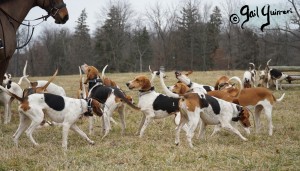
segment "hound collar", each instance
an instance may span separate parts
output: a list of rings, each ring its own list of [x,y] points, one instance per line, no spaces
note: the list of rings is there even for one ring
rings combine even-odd
[[[240,120],[241,118],[242,113],[243,111],[243,107],[238,105],[237,106],[238,115],[234,117],[232,117],[232,121],[236,122]]]
[[[149,93],[155,90],[154,86],[153,85],[150,89],[146,90],[139,90],[139,94],[140,92],[139,96],[141,96]]]
[[[190,82],[187,86],[190,88],[191,88],[193,84],[190,80]]]
[[[92,100],[94,99],[90,98],[89,99],[85,99],[87,103],[87,111],[83,114],[86,116],[93,116],[92,111]]]

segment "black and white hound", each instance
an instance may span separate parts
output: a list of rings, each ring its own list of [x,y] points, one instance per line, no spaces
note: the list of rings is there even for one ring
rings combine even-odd
[[[132,108],[136,110],[137,110],[141,109],[137,107],[132,103],[132,99],[128,99],[130,98],[120,89],[116,87],[106,86],[100,85],[102,84],[97,84],[90,90],[89,91],[88,97],[96,100],[100,103],[103,104],[103,116],[107,116],[102,119],[103,123],[103,128],[104,134],[102,138],[106,137],[108,134],[111,128],[110,124],[110,120],[112,119],[113,112],[117,110],[119,114],[122,126],[122,135],[124,135],[126,126],[125,121],[125,104],[129,105]]]
[[[280,90],[282,90],[282,86],[281,82],[284,80],[287,80],[290,84],[291,82],[291,77],[288,75],[284,73],[277,69],[273,68],[269,70],[268,75],[268,80],[272,80],[270,79],[275,80],[276,89],[277,91],[280,87]],[[269,81],[267,83],[267,88],[269,88]]]
[[[277,69],[273,68],[269,68],[269,62],[272,60],[270,59],[267,63],[266,70],[268,71],[267,74],[268,74],[267,77],[268,79],[267,84],[267,88],[269,88],[269,81],[271,80],[275,80],[276,90],[278,90],[280,88],[282,91],[282,86],[281,82],[284,80],[287,80],[290,84],[291,82],[291,77],[287,74],[284,73]]]

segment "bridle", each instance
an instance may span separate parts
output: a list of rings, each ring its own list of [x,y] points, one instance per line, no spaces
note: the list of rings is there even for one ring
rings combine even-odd
[[[43,4],[41,8],[45,9],[48,13],[47,17],[48,15],[48,17],[50,16],[55,17],[59,11],[61,9],[65,7],[66,7],[66,5],[63,1],[58,4],[56,4],[55,5],[54,0],[49,0],[50,4],[50,8],[46,9],[45,6],[45,1],[47,0],[43,0]]]
[[[9,22],[12,26],[16,33],[16,29],[13,23],[13,21],[19,24],[19,25],[23,25],[28,27],[28,32],[27,41],[21,46],[16,47],[16,49],[20,49],[26,46],[30,41],[33,35],[33,34],[35,27],[36,26],[47,20],[47,18],[51,16],[54,17],[56,16],[60,9],[61,9],[67,6],[66,5],[63,1],[61,3],[57,4],[54,3],[54,0],[49,0],[50,6],[50,8],[45,8],[45,1],[47,0],[43,0],[43,5],[40,7],[44,9],[49,13],[45,16],[42,16],[32,20],[23,20],[28,22],[28,24],[24,24],[23,21],[20,21],[16,19],[9,14],[4,10],[1,8],[0,7],[0,11],[5,15]],[[0,22],[2,29],[4,50],[6,48],[5,45],[5,39],[3,25],[1,20],[0,18]],[[30,24],[30,21],[35,21],[39,20],[42,19],[42,21],[37,24],[34,25]],[[29,35],[30,26],[32,29],[30,36]],[[6,49],[4,52],[6,57]]]

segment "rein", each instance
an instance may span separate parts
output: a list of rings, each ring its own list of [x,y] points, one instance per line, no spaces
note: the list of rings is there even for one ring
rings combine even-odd
[[[20,49],[26,46],[30,41],[33,35],[35,27],[36,26],[47,20],[47,19],[50,15],[49,14],[45,16],[40,17],[33,20],[25,20],[23,21],[28,21],[28,23],[30,24],[24,24],[24,23],[19,21],[10,15],[4,10],[1,7],[0,10],[7,18],[10,24],[11,24],[15,31],[16,31],[16,29],[12,22],[13,21],[21,25],[28,27],[28,32],[30,31],[29,30],[31,26],[32,28],[32,30],[30,35],[29,37],[29,32],[26,41],[22,46],[15,47],[17,48],[15,49]],[[1,28],[2,26],[3,40],[4,42],[3,45],[5,49],[5,39],[3,25],[1,20],[0,19]],[[34,21],[39,20],[42,19],[44,20],[38,23],[39,24],[31,25],[29,22],[30,21]]]

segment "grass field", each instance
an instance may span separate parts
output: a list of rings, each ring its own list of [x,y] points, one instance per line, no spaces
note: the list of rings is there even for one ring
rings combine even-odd
[[[14,102],[12,123],[3,125],[3,106],[0,107],[1,116],[0,133],[0,170],[173,170],[295,170],[300,170],[300,124],[299,102],[300,88],[290,88],[282,91],[274,91],[274,95],[278,98],[285,92],[286,96],[282,102],[276,103],[273,112],[273,119],[274,131],[273,136],[268,136],[266,117],[262,114],[262,128],[259,134],[254,133],[252,116],[251,120],[252,128],[249,136],[240,128],[241,133],[249,139],[244,143],[238,136],[223,130],[211,138],[210,134],[214,126],[208,126],[205,140],[193,139],[195,149],[189,148],[183,130],[181,137],[181,143],[178,147],[174,145],[175,131],[175,126],[171,117],[151,123],[147,129],[143,138],[139,138],[134,135],[137,130],[142,114],[127,107],[126,112],[126,134],[121,137],[121,127],[113,124],[113,129],[105,139],[101,141],[101,119],[96,120],[94,135],[88,136],[95,141],[95,145],[90,145],[75,133],[70,131],[68,142],[68,150],[64,153],[61,146],[62,136],[62,129],[58,127],[47,127],[35,131],[33,135],[40,146],[34,147],[28,137],[24,134],[20,137],[19,148],[15,147],[12,140],[12,136],[18,126],[17,102]],[[241,77],[243,73],[239,71],[232,71],[228,73],[224,71],[212,71],[208,72],[194,72],[190,78],[195,82],[213,85],[218,77],[222,75],[237,76]],[[70,97],[74,97],[79,84],[79,77],[75,76],[59,76],[55,78],[54,83],[63,86]],[[125,83],[140,74],[136,73],[109,74],[105,74],[114,80],[130,95],[134,96],[137,103],[137,91],[130,91],[125,87]],[[88,133],[88,123],[87,119],[78,120],[78,125],[84,132]],[[175,82],[174,73],[167,72],[166,84],[170,85]],[[157,91],[161,93],[161,87],[157,78],[154,84]],[[31,80],[48,79],[48,77],[30,78]],[[118,114],[114,114],[115,120],[119,120]],[[144,73],[150,77],[150,73]]]

